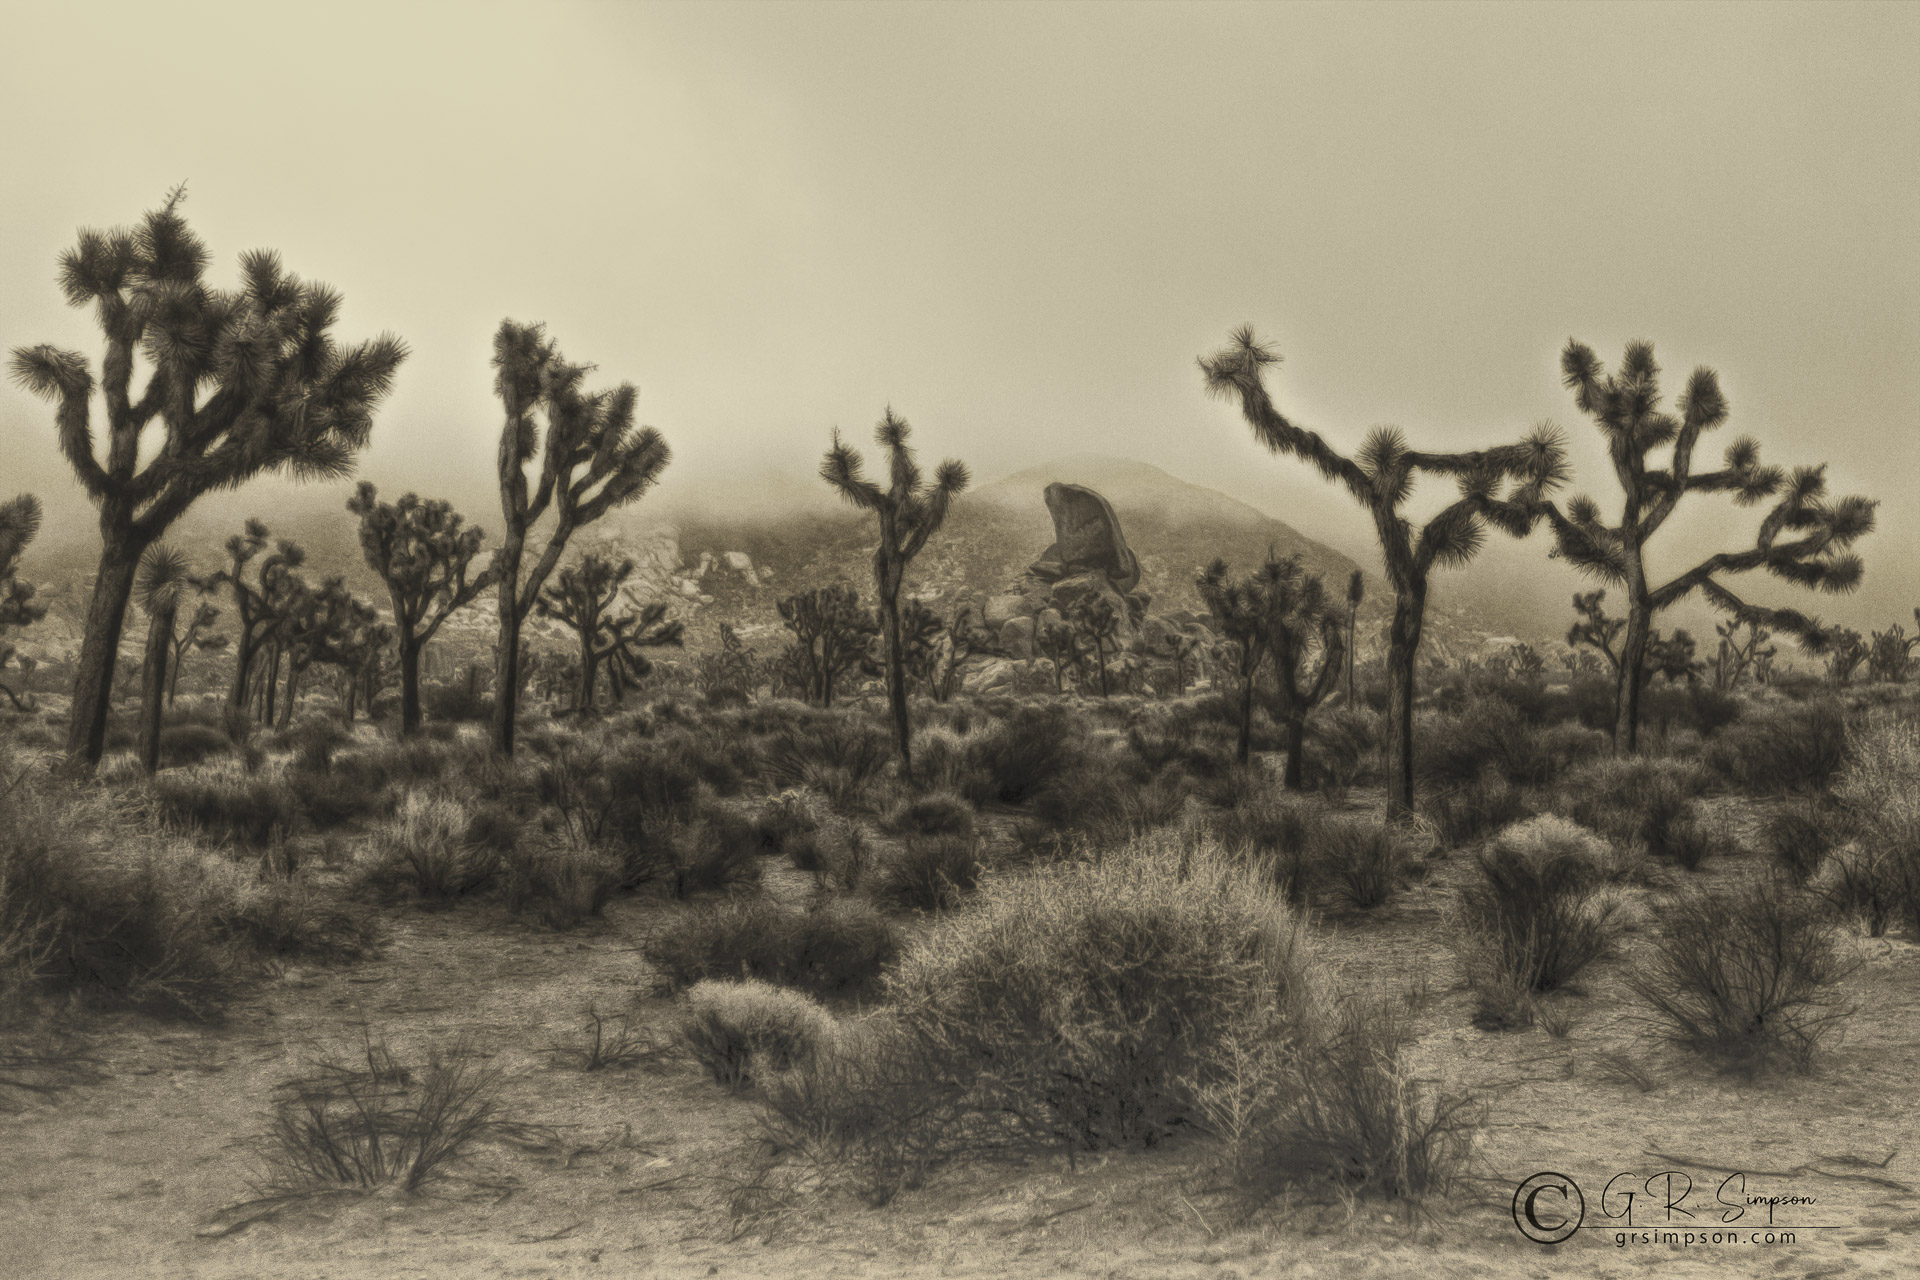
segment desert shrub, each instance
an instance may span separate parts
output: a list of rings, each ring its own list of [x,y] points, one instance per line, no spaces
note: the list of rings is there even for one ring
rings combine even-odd
[[[1496,768],[1489,767],[1469,781],[1430,791],[1420,799],[1419,808],[1441,846],[1450,849],[1468,844],[1486,834],[1531,816],[1531,810],[1524,792]]]
[[[1305,905],[1313,886],[1319,830],[1326,813],[1321,805],[1306,798],[1270,789],[1257,793],[1241,806],[1208,814],[1207,825],[1225,847],[1246,849],[1270,874],[1290,905]]]
[[[1669,1040],[1717,1059],[1724,1066],[1755,1071],[1777,1061],[1807,1069],[1821,1043],[1851,1011],[1834,989],[1849,970],[1836,948],[1836,925],[1814,898],[1759,885],[1732,894],[1684,893],[1655,907],[1660,932],[1649,959],[1630,979],[1634,992],[1652,1008],[1654,1021]]]
[[[1864,915],[1877,936],[1895,918],[1920,931],[1920,721],[1911,710],[1881,709],[1870,714],[1850,736],[1849,759],[1837,789],[1842,807],[1834,826],[1853,836],[1850,846],[1830,859],[1832,873],[1820,887],[1844,909]]]
[[[326,715],[307,714],[303,716],[288,727],[274,732],[265,738],[265,744],[271,751],[291,753],[295,768],[324,772],[330,767],[333,754],[352,740],[352,735],[336,718]]]
[[[910,836],[899,850],[880,862],[873,893],[880,901],[901,909],[931,911],[953,908],[978,885],[982,867],[980,844],[970,835]]]
[[[928,836],[943,835],[971,836],[975,825],[975,815],[971,806],[957,793],[936,791],[917,796],[902,803],[888,820],[892,829],[904,835]]]
[[[828,900],[802,912],[760,899],[732,901],[687,911],[663,924],[642,946],[642,955],[657,972],[661,989],[673,993],[708,978],[750,978],[827,995],[855,991],[872,983],[899,952],[901,937],[898,927],[869,904],[849,899]]]
[[[1495,970],[1487,986],[1493,997],[1489,1013],[1512,1004],[1499,993],[1516,986],[1525,993],[1545,993],[1564,987],[1610,947],[1614,904],[1596,893],[1605,875],[1608,851],[1603,841],[1562,817],[1544,816],[1507,828],[1477,856],[1478,879],[1461,889],[1462,920],[1470,938],[1469,963],[1485,960]]]
[[[264,1151],[268,1173],[260,1189],[263,1197],[292,1197],[334,1190],[370,1190],[388,1185],[413,1194],[461,1159],[474,1144],[512,1128],[498,1118],[497,1095],[502,1072],[480,1063],[467,1045],[432,1049],[422,1064],[407,1066],[370,1038],[356,1055],[326,1057],[310,1065],[306,1074],[281,1086]]]
[[[971,1143],[991,1152],[995,1137],[974,1132],[988,1127],[967,1107],[966,1089],[920,1039],[903,1032],[894,1018],[884,1014],[840,1025],[836,1034],[789,1070],[759,1082],[765,1132],[778,1149],[792,1153],[829,1184],[845,1185],[870,1204],[885,1205],[901,1190],[919,1186],[931,1170],[966,1151]]]
[[[1620,844],[1636,843],[1657,854],[1681,860],[1690,854],[1683,843],[1696,834],[1705,836],[1692,821],[1692,800],[1706,788],[1711,776],[1696,762],[1654,757],[1611,757],[1590,761],[1571,770],[1554,789],[1550,805],[1553,811]]]
[[[765,739],[762,748],[766,776],[780,787],[808,787],[827,797],[836,808],[844,809],[859,803],[871,785],[884,777],[893,762],[892,744],[886,729],[868,714],[851,709],[813,710],[806,719],[786,723]]]
[[[701,807],[692,821],[682,825],[668,845],[670,854],[669,883],[674,897],[683,899],[698,893],[726,890],[759,884],[763,871],[758,858],[758,841],[753,822],[733,809],[710,803]]]
[[[1384,904],[1398,886],[1409,862],[1408,851],[1401,835],[1388,825],[1369,818],[1329,815],[1318,824],[1313,836],[1317,846],[1313,860],[1331,889],[1344,904],[1356,910],[1367,910]]]
[[[916,731],[912,740],[914,771],[918,783],[932,792],[960,792],[965,785],[968,774],[966,735],[978,716],[974,708],[946,705],[954,710],[947,716],[948,727],[928,726]]]
[[[858,823],[844,819],[822,827],[818,841],[812,846],[814,865],[810,868],[820,886],[848,893],[858,892],[868,885],[877,854],[866,828]],[[790,856],[798,867],[802,860],[790,851]]]
[[[1479,696],[1467,700],[1452,714],[1428,713],[1416,723],[1419,769],[1428,785],[1443,790],[1457,790],[1480,782],[1489,770],[1515,786],[1545,786],[1581,762],[1602,754],[1607,744],[1604,735],[1574,723],[1537,724],[1511,702],[1501,697]]]
[[[1363,782],[1376,768],[1375,756],[1384,738],[1384,719],[1370,711],[1357,707],[1343,705],[1316,710],[1309,719],[1304,764],[1304,781],[1308,787],[1318,790],[1341,790]]]
[[[1758,795],[1822,792],[1834,783],[1847,761],[1847,727],[1842,709],[1831,699],[1817,702],[1779,706],[1755,714],[1719,734],[1706,752],[1707,763],[1716,773],[1747,792]]]
[[[498,853],[469,841],[470,813],[460,801],[448,795],[419,790],[408,791],[394,816],[376,827],[365,851],[360,874],[363,883],[385,892],[405,892],[428,904],[441,904],[488,889],[498,880],[503,867]]]
[[[473,723],[488,720],[492,713],[493,700],[490,692],[478,681],[463,679],[443,682],[426,682],[420,692],[422,710],[430,721],[447,723]]]
[[[771,853],[785,853],[794,840],[814,834],[820,829],[822,816],[814,799],[809,793],[801,790],[786,790],[766,798],[754,820],[755,835],[761,848]]]
[[[194,765],[213,756],[231,754],[234,744],[224,731],[217,726],[194,722],[166,726],[162,731],[160,742],[160,762],[163,769]]]
[[[967,738],[969,773],[963,794],[973,803],[1026,804],[1053,786],[1079,763],[1082,729],[1070,709],[1056,702],[1017,706],[1007,717]]]
[[[208,766],[156,775],[150,789],[155,812],[160,820],[194,830],[217,842],[228,842],[258,849],[294,831],[300,819],[300,808],[292,789],[280,779],[228,767]]]
[[[548,1051],[556,1065],[568,1065],[585,1072],[627,1068],[656,1062],[667,1047],[658,1037],[635,1025],[626,1015],[604,1015],[592,1004],[587,1011],[587,1021],[581,1032],[568,1040],[556,1041],[549,1045]]]
[[[237,890],[230,899],[213,906],[208,916],[216,934],[238,940],[257,952],[271,956],[331,960],[354,959],[370,951],[378,935],[376,924],[366,913],[334,899],[304,878],[290,877],[279,879],[260,879]]]
[[[1785,804],[1772,810],[1763,819],[1759,835],[1759,846],[1775,867],[1796,887],[1805,885],[1816,874],[1827,857],[1844,837],[1842,816],[1834,811],[1812,804]]]
[[[681,1036],[695,1059],[705,1066],[717,1082],[736,1088],[773,1074],[788,1071],[814,1058],[835,1033],[833,1016],[813,999],[799,992],[754,981],[724,981],[708,979],[695,984],[686,994],[686,1010],[681,1023]]]
[[[597,848],[551,839],[542,841],[518,841],[506,852],[495,852],[470,842],[467,846],[482,858],[492,852],[502,873],[504,902],[510,912],[531,916],[552,929],[567,929],[599,915],[624,881],[624,866],[616,856]]]
[[[965,1095],[970,1113],[991,1119],[1007,1140],[1088,1149],[1150,1144],[1200,1120],[1200,1096],[1224,1070],[1218,1047],[1234,1037],[1287,1040],[1307,1022],[1313,994],[1306,926],[1268,882],[1204,844],[1184,843],[1164,835],[1140,840],[1093,862],[1068,863],[987,881],[974,908],[951,916],[911,946],[886,984],[904,1031]]]
[[[238,901],[252,889],[251,873],[181,842],[164,840],[132,824],[127,813],[101,792],[88,793],[26,773],[0,758],[0,775],[12,779],[0,809],[0,1007],[45,992],[70,992],[96,1003],[127,1005],[160,1014],[213,1017],[237,988],[249,965],[249,951],[227,922],[239,914]]]
[[[1404,1004],[1381,998],[1346,1001],[1329,1030],[1290,1053],[1277,1053],[1268,1045],[1238,1041],[1222,1048],[1235,1067],[1206,1098],[1209,1124],[1224,1136],[1231,1182],[1239,1191],[1264,1202],[1291,1190],[1319,1187],[1344,1198],[1361,1195],[1413,1201],[1446,1194],[1466,1172],[1474,1138],[1486,1118],[1484,1108],[1467,1095],[1423,1089],[1403,1057],[1412,1036]]]

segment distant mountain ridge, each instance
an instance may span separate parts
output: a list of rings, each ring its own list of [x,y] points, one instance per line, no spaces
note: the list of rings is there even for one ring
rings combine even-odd
[[[1133,459],[1076,454],[1015,472],[960,495],[945,524],[908,571],[907,592],[942,611],[1007,591],[1054,539],[1043,490],[1054,481],[1084,485],[1107,497],[1140,564],[1154,614],[1205,614],[1194,580],[1213,557],[1224,557],[1236,573],[1251,572],[1270,551],[1297,555],[1342,599],[1355,561],[1249,504]],[[756,502],[745,496],[736,504],[679,502],[660,510],[643,501],[577,533],[568,560],[596,552],[637,561],[631,594],[641,601],[666,600],[696,652],[716,643],[719,623],[727,622],[763,648],[785,639],[774,604],[788,593],[842,583],[871,599],[872,518],[834,502]],[[306,548],[309,580],[340,574],[356,592],[384,609],[387,593],[362,560],[344,486],[328,486],[261,513],[275,537],[291,538]],[[25,641],[52,654],[75,643],[96,548],[75,537],[35,558],[30,574],[50,584],[56,609]],[[219,566],[224,539],[240,527],[244,493],[209,501],[183,519],[169,539],[206,571]],[[494,623],[490,593],[451,620],[435,646],[446,648],[436,667],[477,660],[491,643]],[[1480,651],[1485,638],[1450,611],[1432,610],[1427,631],[1434,652],[1452,656]],[[1366,566],[1367,596],[1360,613],[1363,653],[1386,620],[1391,600],[1377,571]],[[475,511],[468,517],[488,528],[490,511]],[[562,640],[543,623],[534,632]]]

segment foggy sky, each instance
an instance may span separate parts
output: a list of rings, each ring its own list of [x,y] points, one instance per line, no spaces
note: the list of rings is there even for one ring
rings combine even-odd
[[[1256,445],[1233,407],[1205,399],[1193,361],[1247,320],[1286,354],[1272,386],[1282,408],[1345,446],[1387,421],[1429,449],[1497,444],[1550,417],[1572,433],[1578,488],[1618,510],[1602,447],[1558,381],[1557,352],[1574,335],[1615,362],[1626,339],[1652,338],[1674,394],[1696,363],[1719,370],[1733,413],[1703,457],[1750,432],[1773,463],[1829,462],[1832,490],[1882,499],[1862,593],[1814,608],[1864,630],[1897,621],[1920,602],[1920,356],[1920,7],[1881,6],[1239,6],[101,5],[1,4],[0,347],[48,341],[100,355],[87,313],[63,306],[53,264],[78,227],[130,223],[180,181],[223,284],[242,249],[277,247],[291,269],[344,290],[343,338],[398,332],[413,349],[359,469],[383,488],[452,495],[497,533],[488,340],[502,316],[546,321],[568,355],[640,386],[640,413],[676,450],[662,500],[730,499],[730,477],[774,472],[803,490],[834,425],[862,439],[889,402],[912,422],[925,454],[963,456],[982,480],[1068,453],[1131,455],[1246,500],[1359,558],[1372,545],[1367,521],[1345,495]],[[1,493],[40,491],[58,525],[85,511],[54,450],[51,410],[9,384],[0,389]],[[1701,496],[1656,544],[1655,572],[1748,540],[1759,515]],[[1580,585],[1536,540],[1486,556],[1490,570],[1551,597]],[[1749,578],[1736,588],[1775,603],[1794,597]]]

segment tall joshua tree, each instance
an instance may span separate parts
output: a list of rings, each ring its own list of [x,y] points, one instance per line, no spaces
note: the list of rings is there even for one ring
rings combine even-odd
[[[169,664],[173,651],[177,613],[182,597],[196,585],[185,556],[163,543],[153,545],[143,554],[136,577],[135,590],[139,605],[149,618],[149,628],[143,655],[141,716],[138,740],[139,759],[144,772],[151,774],[157,770]]]
[[[1236,761],[1243,766],[1250,762],[1252,717],[1258,676],[1270,655],[1267,632],[1268,612],[1257,581],[1237,582],[1230,580],[1225,560],[1216,558],[1195,583],[1226,641],[1238,687]]]
[[[405,346],[391,335],[343,348],[331,333],[342,302],[338,292],[287,273],[270,250],[242,254],[240,288],[217,290],[203,279],[209,254],[178,212],[185,191],[176,190],[135,229],[84,230],[60,262],[60,284],[70,305],[92,305],[105,343],[98,383],[84,355],[48,345],[14,348],[11,374],[26,390],[55,403],[59,445],[99,513],[102,548],[76,672],[67,744],[68,756],[90,768],[102,754],[116,657],[139,558],[196,499],[210,490],[235,487],[265,472],[280,471],[302,480],[345,476],[405,355]],[[106,412],[104,449],[95,439],[92,410],[96,389]],[[136,353],[151,367],[144,389],[133,388]]]
[[[496,648],[492,735],[495,751],[511,757],[515,743],[515,719],[520,688],[521,627],[576,530],[639,498],[656,482],[672,454],[656,429],[634,425],[636,390],[629,382],[611,390],[585,391],[584,380],[593,367],[566,362],[540,325],[505,320],[494,338],[495,389],[503,404],[504,420],[497,461],[505,529],[492,566],[499,592],[499,635]],[[556,519],[545,546],[531,568],[523,570],[529,534],[551,507]],[[538,477],[530,487],[527,469],[539,454]]]
[[[1613,746],[1625,754],[1636,750],[1642,675],[1655,615],[1698,591],[1719,608],[1752,617],[1817,649],[1822,627],[1794,609],[1766,609],[1745,603],[1722,583],[1722,578],[1761,569],[1791,584],[1837,594],[1854,590],[1863,575],[1863,563],[1846,549],[1873,528],[1875,503],[1859,496],[1828,500],[1823,467],[1797,467],[1791,475],[1761,463],[1758,444],[1749,436],[1732,441],[1718,470],[1695,472],[1692,458],[1700,435],[1724,425],[1729,409],[1713,369],[1696,367],[1674,415],[1662,410],[1658,368],[1650,342],[1629,343],[1618,371],[1610,374],[1589,348],[1571,340],[1562,355],[1563,381],[1604,437],[1623,499],[1618,519],[1608,524],[1593,499],[1577,496],[1563,512],[1544,495],[1538,504],[1554,528],[1557,555],[1598,579],[1622,587],[1627,610],[1620,642]],[[1650,580],[1645,550],[1686,494],[1728,493],[1740,507],[1776,499],[1748,548],[1713,554],[1657,586]],[[1648,455],[1668,449],[1664,464]]]
[[[1422,631],[1429,575],[1434,568],[1465,565],[1483,545],[1487,523],[1517,537],[1530,532],[1540,499],[1563,481],[1567,470],[1559,431],[1544,425],[1523,441],[1479,451],[1436,453],[1413,450],[1397,427],[1375,427],[1352,458],[1340,454],[1318,435],[1291,422],[1273,404],[1264,386],[1264,367],[1279,362],[1280,356],[1242,326],[1223,350],[1199,361],[1209,392],[1236,401],[1256,437],[1273,452],[1289,454],[1311,464],[1327,479],[1341,483],[1372,515],[1395,605],[1388,636],[1388,816],[1406,816],[1414,810],[1413,706],[1416,662]],[[1401,511],[1422,474],[1444,477],[1458,485],[1458,497],[1418,528]]]
[[[879,537],[873,561],[884,643],[887,689],[903,776],[911,777],[910,730],[907,702],[906,656],[899,599],[906,568],[944,521],[952,498],[964,490],[970,480],[965,465],[952,459],[941,462],[931,482],[924,477],[909,446],[910,426],[889,407],[875,431],[876,441],[889,455],[889,486],[884,489],[864,476],[862,456],[843,442],[836,431],[821,468],[821,476],[847,501],[876,515]]]
[[[493,570],[487,568],[469,580],[469,568],[485,536],[479,527],[463,527],[463,518],[444,500],[424,500],[412,493],[404,494],[396,504],[379,502],[375,485],[362,480],[346,508],[360,517],[359,537],[366,562],[386,583],[392,608],[401,680],[402,737],[417,734],[421,723],[419,672],[420,653],[452,613],[464,607],[494,583]]]
[[[645,679],[653,670],[652,662],[644,653],[644,649],[684,645],[684,623],[667,619],[667,604],[655,601],[633,610],[603,614],[594,644],[594,658],[608,668],[609,692],[614,704],[622,703],[627,689]]]
[[[0,671],[15,659],[15,649],[9,637],[10,632],[29,626],[44,616],[46,607],[34,601],[35,585],[17,576],[19,561],[26,547],[38,532],[42,516],[39,501],[33,495],[21,495],[0,506]],[[0,684],[0,692],[4,692],[16,710],[32,710],[32,700],[24,702],[7,684]]]

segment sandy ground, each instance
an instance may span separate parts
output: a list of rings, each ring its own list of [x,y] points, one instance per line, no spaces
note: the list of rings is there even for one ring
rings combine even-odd
[[[1330,952],[1350,983],[1425,984],[1414,1062],[1423,1076],[1483,1092],[1491,1114],[1476,1157],[1484,1181],[1411,1223],[1400,1207],[1303,1205],[1246,1218],[1213,1185],[1210,1150],[1198,1140],[1148,1153],[954,1170],[883,1209],[819,1198],[740,1224],[727,1209],[755,1142],[755,1105],[718,1088],[690,1061],[595,1074],[553,1064],[545,1046],[579,1032],[589,1002],[664,1027],[672,1006],[649,998],[636,943],[674,905],[636,898],[613,904],[603,925],[559,935],[508,922],[495,902],[434,914],[392,909],[382,952],[353,966],[287,968],[212,1028],[116,1016],[103,1021],[97,1046],[106,1078],[0,1118],[0,1274],[8,1277],[851,1276],[1423,1276],[1920,1276],[1920,949],[1904,941],[1854,940],[1865,964],[1846,983],[1861,1012],[1815,1074],[1754,1082],[1721,1076],[1640,1033],[1622,980],[1636,937],[1595,973],[1568,1035],[1473,1031],[1454,974],[1441,907],[1465,863],[1456,857],[1374,916],[1330,922]],[[506,1114],[553,1128],[553,1140],[491,1146],[427,1195],[314,1202],[223,1235],[256,1167],[248,1144],[264,1129],[271,1092],[317,1050],[349,1048],[366,1028],[401,1049],[466,1036],[507,1072]],[[1599,1192],[1619,1173],[1640,1192],[1633,1228],[1669,1228],[1641,1183],[1661,1170],[1685,1169],[1695,1188],[1673,1230],[1713,1231],[1719,1170],[1748,1170],[1747,1194],[1815,1196],[1815,1203],[1778,1211],[1792,1242],[1749,1243],[1760,1209],[1738,1224],[1739,1243],[1616,1243]],[[1587,1227],[1559,1247],[1523,1240],[1509,1215],[1514,1184],[1542,1169],[1566,1173],[1585,1189]],[[1648,1092],[1609,1073],[1607,1053],[1627,1052],[1648,1072]],[[1752,874],[1750,865],[1714,863],[1708,880]]]

